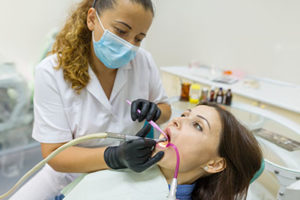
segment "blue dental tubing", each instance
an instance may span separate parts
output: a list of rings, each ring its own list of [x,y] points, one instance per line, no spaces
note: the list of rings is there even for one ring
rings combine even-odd
[[[0,199],[3,199],[7,197],[13,193],[21,184],[37,171],[42,167],[49,161],[59,153],[67,148],[84,142],[89,140],[98,139],[110,138],[117,139],[124,141],[128,141],[140,138],[141,137],[128,135],[113,133],[94,133],[96,134],[91,134],[81,137],[75,139],[61,146],[54,151],[43,160],[41,161],[30,170],[20,179],[18,181],[9,191],[1,195],[0,194]],[[162,139],[155,139],[156,143],[166,141],[165,137]]]

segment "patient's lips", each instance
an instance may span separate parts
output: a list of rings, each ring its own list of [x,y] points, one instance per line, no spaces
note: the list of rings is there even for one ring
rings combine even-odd
[[[165,148],[170,141],[171,140],[170,135],[170,131],[168,127],[164,132],[167,134],[168,138],[167,137],[168,140],[164,142],[161,142],[157,144],[159,147]],[[159,137],[160,138],[164,138],[165,137],[162,133]]]

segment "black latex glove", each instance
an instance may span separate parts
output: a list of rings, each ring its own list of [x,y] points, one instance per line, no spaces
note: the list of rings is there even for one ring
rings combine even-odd
[[[136,172],[141,172],[145,170],[163,158],[164,152],[158,152],[155,156],[151,158],[152,153],[155,148],[156,143],[153,139],[142,138],[147,135],[151,128],[149,124],[143,128],[135,135],[142,137],[136,140],[127,141],[123,143],[118,146],[109,147],[105,150],[104,155],[104,159],[106,163],[110,168],[115,169],[129,168]]]
[[[137,118],[139,122],[143,121],[145,118],[147,121],[151,121],[151,120],[155,121],[160,117],[161,113],[161,111],[156,104],[147,100],[142,99],[138,99],[134,101],[133,101],[131,105],[131,117],[134,122]],[[137,110],[138,108],[141,112],[140,114]]]

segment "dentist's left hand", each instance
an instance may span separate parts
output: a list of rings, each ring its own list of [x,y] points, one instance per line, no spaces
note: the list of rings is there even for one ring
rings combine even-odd
[[[136,172],[141,172],[145,170],[163,158],[164,152],[158,152],[155,156],[151,157],[156,144],[155,140],[144,138],[147,135],[151,128],[149,124],[143,128],[135,135],[142,137],[138,139],[124,142],[118,146],[108,147],[107,148],[104,153],[104,159],[106,163],[110,168],[115,169],[129,168]]]
[[[144,99],[136,99],[138,100],[134,100],[131,104],[131,117],[133,121],[137,120],[137,118],[139,122],[143,121],[145,119],[148,121],[154,121],[154,122],[158,120],[161,114],[161,111],[159,107],[154,103]],[[140,111],[140,112],[138,111],[139,109]]]

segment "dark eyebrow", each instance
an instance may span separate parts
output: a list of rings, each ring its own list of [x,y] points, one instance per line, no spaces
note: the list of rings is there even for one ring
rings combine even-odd
[[[121,21],[115,20],[115,22],[119,23],[124,25],[130,29],[131,29],[133,28],[126,23]]]
[[[207,119],[200,115],[195,115],[198,117],[204,120],[205,120],[209,127],[209,129],[211,129],[210,125]]]
[[[206,121],[206,122],[209,127],[210,130],[211,128],[210,124],[207,119],[200,115],[195,115],[198,117]],[[189,112],[191,112],[191,109],[188,109]]]
[[[124,25],[131,30],[133,28],[131,26],[126,23],[121,21],[115,20],[115,22],[119,23]],[[146,35],[146,34],[142,32],[140,34],[144,35],[145,37]]]

